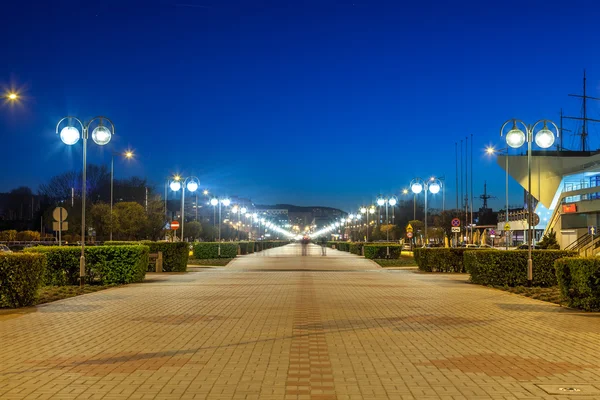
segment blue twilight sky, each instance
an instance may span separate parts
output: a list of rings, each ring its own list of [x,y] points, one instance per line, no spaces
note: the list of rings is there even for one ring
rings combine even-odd
[[[515,117],[530,121],[545,118],[558,120],[560,107],[570,114],[579,115],[581,103],[566,95],[581,91],[582,69],[587,68],[589,95],[600,97],[600,56],[598,52],[600,9],[598,1],[519,0],[487,1],[431,1],[143,0],[99,1],[22,0],[2,2],[0,85],[5,89],[20,89],[24,99],[18,106],[0,105],[0,134],[4,145],[0,192],[25,184],[35,188],[56,173],[81,168],[81,146],[67,149],[53,133],[58,119],[69,114],[85,119],[102,114],[116,122],[117,134],[107,150],[89,142],[89,163],[110,163],[110,150],[135,149],[135,162],[116,162],[116,176],[140,175],[161,187],[169,173],[195,174],[213,193],[249,197],[258,203],[287,203],[341,207],[349,211],[381,194],[399,193],[416,176],[440,175],[448,178],[447,204],[455,204],[455,142],[474,134],[475,194],[483,192],[483,180],[488,180],[488,191],[499,198],[491,203],[501,207],[504,196],[504,171],[481,153],[486,144],[502,144],[497,131],[504,120]],[[519,204],[524,196],[513,181],[511,203]],[[600,103],[590,104],[590,117],[600,119]],[[600,128],[592,127],[592,148],[598,148]],[[567,147],[574,143],[571,137],[564,139]]]

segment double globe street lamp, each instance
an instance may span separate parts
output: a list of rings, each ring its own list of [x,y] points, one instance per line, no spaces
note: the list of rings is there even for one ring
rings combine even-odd
[[[83,148],[82,194],[81,245],[80,268],[80,286],[84,286],[85,270],[85,222],[86,200],[87,143],[89,132],[92,126],[96,126],[92,131],[92,140],[97,144],[101,146],[107,145],[110,141],[115,133],[115,127],[111,120],[102,116],[95,117],[86,123],[73,116],[68,116],[63,118],[57,123],[56,132],[59,136],[62,142],[68,145],[75,145],[82,138]],[[79,125],[80,129],[74,125]],[[59,129],[62,125],[66,125]]]
[[[527,274],[529,285],[531,285],[533,277],[532,258],[532,241],[533,237],[532,222],[533,214],[531,198],[531,168],[532,146],[534,140],[536,145],[543,149],[547,149],[553,145],[556,137],[559,137],[560,130],[554,122],[545,119],[539,120],[532,125],[528,125],[523,121],[516,119],[508,119],[502,126],[500,130],[500,136],[503,136],[506,128],[509,124],[512,124],[511,128],[505,135],[505,139],[508,146],[512,148],[519,148],[527,142],[528,187],[527,205],[528,219],[528,269]],[[534,134],[536,129],[543,123],[543,127]],[[549,124],[556,132],[556,136],[553,131],[548,128]],[[519,128],[519,125],[523,127],[524,131]]]
[[[185,195],[186,189],[192,193],[198,190],[200,183],[199,179],[195,176],[191,176],[184,179],[177,177],[170,184],[171,190],[176,192],[182,189],[181,202],[181,241],[184,242],[184,220],[185,216],[184,212],[185,202]]]
[[[223,204],[226,208],[227,207],[231,204],[231,200],[227,198],[221,199],[219,199],[215,197],[211,199],[210,204],[214,207],[219,206],[219,216],[218,237],[218,256],[222,255],[221,254],[221,219],[222,211],[221,207]]]
[[[376,210],[374,206],[370,206],[368,209],[365,205],[360,208],[360,213],[366,215],[366,237],[365,241],[368,242],[369,240],[369,214],[374,214]]]
[[[431,178],[425,181],[419,178],[416,178],[411,181],[410,186],[411,190],[415,195],[415,196],[424,191],[424,220],[425,238],[425,242],[428,243],[428,224],[427,220],[428,208],[428,192],[435,194],[439,193],[442,188],[442,182],[437,178]]]

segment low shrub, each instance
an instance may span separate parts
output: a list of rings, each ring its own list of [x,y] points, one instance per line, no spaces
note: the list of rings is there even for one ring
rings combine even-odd
[[[46,266],[46,259],[43,254],[11,254],[9,253],[0,255],[0,306],[14,307],[22,307],[34,304],[37,298],[38,290],[43,283],[44,274]]]
[[[351,242],[349,246],[349,252],[356,255],[362,255],[362,249],[364,245],[364,243],[362,242]]]
[[[590,257],[588,258],[565,258],[555,261],[555,267],[558,284],[564,298],[568,300],[569,306],[583,309],[589,311],[600,311],[600,260],[596,257]]]
[[[85,248],[86,266],[86,279],[88,283],[96,282],[107,285],[140,282],[144,279],[148,266],[148,258],[149,250],[148,246],[136,245],[128,246],[91,246]],[[79,267],[81,252],[81,247],[61,247],[50,246],[46,247],[37,247],[25,249],[25,253],[40,253],[45,255],[47,264],[43,281],[45,285],[54,285],[59,286],[79,284]]]
[[[153,254],[158,253],[159,251],[163,253],[163,272],[185,272],[187,267],[187,263],[189,256],[189,247],[190,243],[184,242],[147,241],[107,241],[103,243],[106,245],[118,246],[129,245],[139,245],[141,244],[149,247],[149,252]],[[154,267],[149,265],[148,267],[148,271],[154,271]]]
[[[198,242],[193,244],[193,257],[196,259],[205,259],[228,258],[235,258],[237,255],[238,243],[232,242],[224,242],[220,243],[221,252],[220,257],[218,249],[219,247],[219,242]]]
[[[349,252],[351,243],[350,242],[338,241],[340,242],[336,242],[336,249],[342,251]]]
[[[256,242],[252,241],[248,241],[247,243],[246,241],[247,247],[247,254],[250,254],[255,252],[255,250]]]
[[[387,258],[398,259],[401,255],[402,246],[398,244],[364,244],[364,254],[365,258],[372,259],[383,259]],[[387,255],[387,249],[389,246],[389,258]]]
[[[458,273],[467,272],[464,264],[463,257],[464,252],[467,250],[479,251],[479,250],[460,248],[415,248],[413,253],[415,261],[421,271],[430,272],[454,272]]]
[[[479,284],[497,286],[523,286],[528,284],[527,275],[528,250],[469,250],[464,253],[464,262],[466,270],[471,274],[471,282]],[[553,286],[557,284],[557,278],[554,266],[555,261],[561,258],[578,256],[576,251],[554,250],[534,250],[532,254],[533,266],[533,285],[543,287]]]
[[[189,254],[189,249],[190,243],[184,242],[165,242],[141,241],[142,244],[149,247],[149,252],[152,253],[162,252],[163,256],[163,266],[162,268],[163,272],[184,272],[186,271]]]

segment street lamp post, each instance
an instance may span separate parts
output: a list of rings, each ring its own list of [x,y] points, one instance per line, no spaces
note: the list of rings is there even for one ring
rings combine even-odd
[[[222,203],[227,208],[230,204],[230,199],[227,198],[219,200],[219,218],[218,239],[218,255],[220,258],[221,252],[221,207]]]
[[[113,151],[111,154],[111,170],[110,193],[110,241],[114,240],[113,239],[113,204],[114,182],[114,156],[120,154]],[[127,159],[131,159],[133,156],[133,151],[127,151],[123,154]]]
[[[489,155],[497,154],[501,154],[505,156],[505,170],[506,174],[505,179],[506,202],[505,213],[505,224],[509,224],[508,208],[509,210],[509,191],[508,186],[509,180],[508,147],[498,150],[491,146],[486,149],[486,153]],[[505,247],[507,251],[508,249],[509,231],[505,230]]]
[[[425,239],[426,245],[428,242],[428,223],[427,219],[428,209],[428,192],[435,194],[439,193],[442,187],[442,182],[436,178],[432,178],[427,181],[423,181],[423,180],[419,178],[414,178],[410,185],[411,189],[415,195],[415,196],[424,190],[424,219]]]
[[[191,176],[184,179],[182,186],[181,207],[181,241],[184,242],[184,217],[185,197],[185,193],[186,189],[193,193],[199,188],[199,179],[193,176]]]
[[[533,278],[532,255],[532,242],[533,238],[532,221],[533,217],[531,199],[531,169],[532,143],[534,140],[534,132],[539,123],[544,125],[535,135],[535,142],[540,148],[545,149],[551,147],[555,140],[555,135],[548,127],[549,123],[556,131],[556,137],[559,137],[559,128],[554,122],[545,119],[539,120],[532,125],[526,125],[523,121],[515,119],[508,119],[502,126],[500,130],[500,136],[502,136],[507,125],[512,122],[512,127],[506,134],[506,142],[509,147],[518,148],[527,142],[528,187],[527,207],[528,217],[528,270],[527,272],[529,285],[531,285]],[[518,128],[518,124],[524,127],[525,132]]]
[[[368,211],[366,207],[362,206],[360,209],[360,213],[362,214],[366,214],[366,225],[367,223],[366,235],[365,242],[368,242],[368,219],[369,221]]]
[[[68,123],[60,131],[60,138],[66,145],[75,145],[81,137],[83,144],[83,160],[82,183],[82,210],[81,233],[80,279],[80,286],[84,286],[85,270],[85,213],[86,191],[86,176],[88,132],[93,122],[98,121],[98,125],[92,130],[92,138],[95,143],[101,146],[107,145],[115,133],[115,127],[111,120],[105,117],[100,116],[92,118],[86,125],[76,117],[69,116],[61,119],[56,126],[56,134],[59,134],[59,128],[65,119]],[[81,134],[77,127],[73,126],[73,120],[81,126]],[[110,129],[104,125],[105,120],[110,125]]]

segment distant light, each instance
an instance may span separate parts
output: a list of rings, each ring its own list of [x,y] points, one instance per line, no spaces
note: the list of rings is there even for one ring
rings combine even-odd
[[[378,206],[383,206],[385,204],[386,200],[380,197],[381,198],[376,199],[378,200],[376,201]]]
[[[495,153],[496,152],[495,148],[494,148],[490,146],[486,148],[486,153],[489,155],[491,155]]]
[[[125,154],[124,154],[126,158],[131,159],[133,156],[134,155],[132,151],[126,151]]]
[[[173,179],[176,181],[177,181],[181,180],[181,176],[177,175],[175,175]]]
[[[403,189],[402,193],[404,194],[408,194],[409,192],[409,190],[407,189]]]
[[[246,214],[247,210],[247,209],[246,207],[242,207],[240,211],[241,211],[242,214]]]
[[[397,204],[397,200],[395,198],[391,198],[390,200],[389,198],[389,203],[391,206],[395,206]]]
[[[169,185],[172,191],[179,191],[181,187],[181,183],[177,180],[173,181]]]
[[[370,213],[373,214],[374,214],[376,210],[375,209],[374,207],[371,207],[369,210]]]
[[[236,205],[237,206],[233,206],[231,210],[233,213],[237,213],[239,209],[240,208]]]
[[[9,94],[8,92],[7,98],[10,100],[14,101],[18,99],[19,97],[19,95],[18,94],[14,92],[10,92]]]
[[[222,200],[221,199],[222,204],[227,207],[228,206],[230,205],[231,201],[231,200],[227,198]]]
[[[213,198],[210,200],[210,204],[213,206],[214,206],[218,205],[219,201],[217,198]]]
[[[112,137],[112,133],[107,127],[103,126],[97,126],[92,132],[92,138],[95,143],[99,145],[105,145],[109,143]]]
[[[256,219],[258,218],[258,213],[253,213],[252,216],[255,220]]]
[[[434,194],[438,194],[441,189],[440,183],[434,182],[429,185],[429,191]]]
[[[209,191],[205,189],[203,192],[204,195],[208,195],[209,193]]]
[[[77,143],[80,138],[80,134],[79,130],[75,127],[71,126],[66,126],[61,130],[60,134],[60,138],[62,142],[68,145],[73,145]]]

